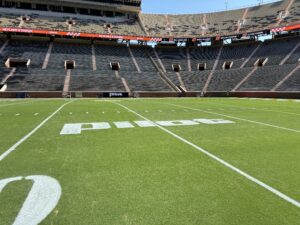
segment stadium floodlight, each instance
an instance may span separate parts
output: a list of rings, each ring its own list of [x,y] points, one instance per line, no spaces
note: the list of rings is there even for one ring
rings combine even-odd
[[[263,0],[258,0],[258,5],[262,5],[263,4]]]

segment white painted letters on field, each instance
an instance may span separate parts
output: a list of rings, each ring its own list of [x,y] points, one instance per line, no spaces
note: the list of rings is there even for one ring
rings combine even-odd
[[[65,124],[60,134],[62,135],[73,134],[81,134],[82,131],[91,130],[97,130],[110,129],[111,127],[109,123],[103,122],[105,123],[81,123],[69,124]]]
[[[196,122],[191,120],[177,120],[175,121],[157,121],[156,123],[160,125],[165,127],[176,126],[187,126],[196,125],[200,124]]]
[[[213,125],[220,124],[230,124],[235,122],[233,122],[228,120],[218,119],[195,119],[192,121],[198,122],[204,124],[208,124],[209,126],[209,124]]]
[[[114,122],[114,123],[116,127],[121,129],[128,128],[134,128],[134,127],[130,122],[126,121],[122,122]]]
[[[149,121],[134,121],[134,123],[135,123],[140,127],[154,127],[157,125],[153,122]]]
[[[192,120],[184,120],[162,121],[155,121],[155,122],[144,120],[146,121],[134,121],[134,123],[138,126],[143,128],[150,127],[154,127],[158,125],[165,127],[180,126],[193,126],[201,124],[210,125],[212,125],[231,124],[235,122],[227,120],[219,119],[194,119]],[[83,130],[84,131],[93,130],[101,130],[110,129],[111,127],[110,123],[104,122],[96,122],[92,123],[83,123],[65,124],[60,133],[62,135],[70,135],[81,134]],[[132,128],[136,127],[131,122],[125,121],[121,121],[123,122],[113,122],[116,128],[122,129],[127,128]]]

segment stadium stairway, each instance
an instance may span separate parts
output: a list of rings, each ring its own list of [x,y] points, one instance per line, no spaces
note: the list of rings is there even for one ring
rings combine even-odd
[[[219,52],[215,61],[212,69],[204,86],[202,92],[207,92],[208,87],[212,79],[212,77],[214,73],[217,68],[218,63],[222,53],[223,48],[222,46],[219,50]]]
[[[280,63],[279,65],[284,65],[291,57],[296,51],[300,46],[300,39],[299,42],[296,46],[295,44],[295,46],[287,55],[284,59],[283,57],[283,59]]]
[[[300,65],[297,66],[289,73],[277,84],[271,89],[272,92],[277,91],[279,88],[280,90],[280,87],[284,85],[284,83],[290,79],[300,68]],[[300,87],[299,88],[300,90]]]
[[[68,94],[70,85],[71,75],[71,71],[69,68],[66,72],[66,75],[63,88],[63,96],[66,96]]]
[[[237,90],[242,91],[271,91],[273,87],[277,84],[289,74],[291,73],[296,66],[297,65],[291,64],[285,64],[287,65],[282,65],[258,67],[257,68],[245,81]]]
[[[276,91],[280,91],[291,92],[300,91],[300,70],[299,65],[295,70],[290,73],[283,81],[281,85],[278,87],[277,87]]]
[[[157,60],[160,64],[160,68],[159,66],[156,62],[151,55],[147,49],[147,54],[152,63],[158,72],[161,78],[167,86],[169,86],[170,89],[176,92],[181,92],[181,90],[170,80],[166,74],[166,72],[165,68],[160,59],[155,49],[153,49],[153,51],[155,55]]]

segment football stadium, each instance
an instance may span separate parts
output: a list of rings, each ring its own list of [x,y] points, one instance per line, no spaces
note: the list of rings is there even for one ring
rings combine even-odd
[[[229,9],[230,0],[226,0],[224,10],[210,10],[215,2],[200,3],[208,6],[187,14],[180,8],[174,13],[144,12],[145,2],[161,10],[163,5],[176,9],[176,1],[118,0],[0,0],[0,225],[290,225],[300,225],[300,0],[262,1]]]

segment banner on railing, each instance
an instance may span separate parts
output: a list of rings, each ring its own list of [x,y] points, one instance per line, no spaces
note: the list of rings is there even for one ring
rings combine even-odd
[[[119,39],[126,40],[147,41],[153,41],[157,42],[162,41],[162,38],[154,37],[149,37],[129,36],[120,35],[106,34],[98,34],[86,33],[78,32],[58,31],[43,30],[33,29],[13,28],[0,28],[0,32],[17,33],[39,34],[42,35],[60,36],[69,37],[76,37],[106,39]]]
[[[168,39],[168,41],[185,41],[190,40],[194,41],[199,40],[206,39],[209,37],[203,37],[199,38],[195,37],[182,38],[178,37],[170,37],[166,38],[156,37],[134,36],[125,35],[103,34],[84,33],[80,32],[57,31],[47,30],[32,29],[18,28],[0,28],[0,32],[13,33],[21,33],[34,34],[45,35],[56,36],[80,38],[107,39],[113,39],[118,40],[116,39],[126,40],[145,41],[160,42],[164,40],[164,39]],[[271,32],[274,33],[293,30],[300,29],[300,24],[295,25],[287,26],[284,27],[271,29]],[[232,38],[235,37],[230,35],[228,36],[223,36],[219,35],[215,36],[216,40],[222,40],[228,38]],[[256,35],[260,33],[267,32],[266,31],[262,31],[247,33],[247,35]],[[237,34],[236,37],[241,36]]]
[[[288,31],[300,29],[300,24],[295,25],[288,26],[277,28],[271,29],[272,34],[273,33],[276,33],[286,31]]]

